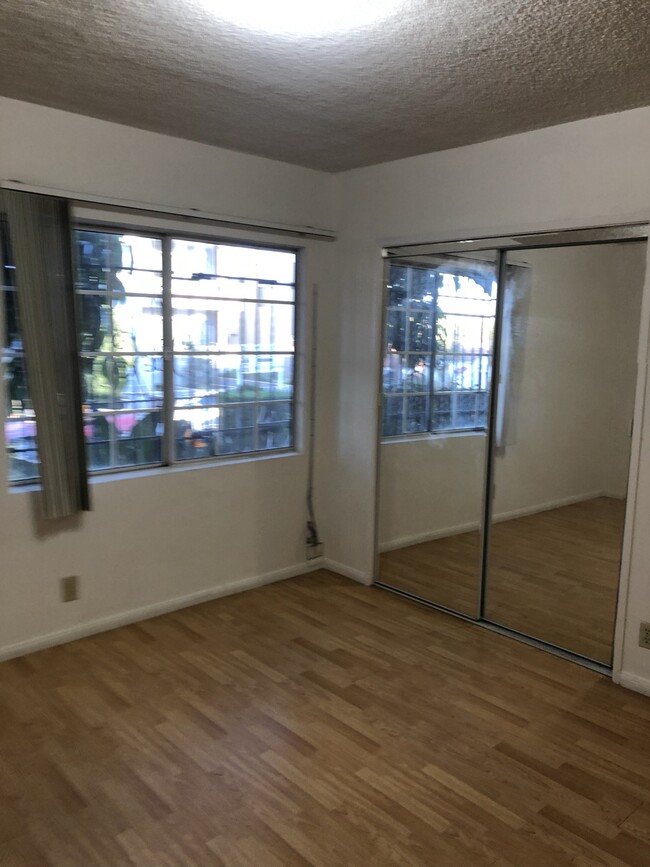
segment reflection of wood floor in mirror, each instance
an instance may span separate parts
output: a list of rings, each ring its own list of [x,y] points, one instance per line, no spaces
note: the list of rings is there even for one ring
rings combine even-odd
[[[486,619],[609,664],[615,614],[625,503],[621,500],[603,497],[495,524],[492,530],[486,613]],[[471,614],[475,612],[477,588],[478,533],[469,533],[423,543],[381,554],[381,581],[445,606]]]

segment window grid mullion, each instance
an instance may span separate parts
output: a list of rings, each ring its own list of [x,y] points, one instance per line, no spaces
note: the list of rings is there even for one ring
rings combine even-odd
[[[410,357],[409,353],[411,349],[410,338],[410,318],[412,313],[413,275],[413,269],[407,270],[407,293],[406,297],[407,303],[404,327],[404,344],[403,351],[407,364]],[[409,433],[408,426],[408,419],[409,401],[406,394],[403,399],[402,410],[402,433]]]
[[[172,268],[171,253],[172,239],[166,235],[162,240],[162,263],[163,267],[162,278],[163,336],[163,420],[162,461],[163,465],[172,466],[175,459],[174,420],[174,354],[172,320]]]
[[[428,397],[427,420],[427,432],[432,434],[433,430],[434,396],[435,392],[435,368],[437,360],[437,317],[439,285],[439,274],[436,270],[434,280],[434,289],[432,306],[431,311],[432,335],[430,368],[429,373]]]

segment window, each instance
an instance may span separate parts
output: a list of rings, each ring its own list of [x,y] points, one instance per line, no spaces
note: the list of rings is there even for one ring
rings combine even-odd
[[[7,232],[3,230],[0,234],[2,271],[2,292],[4,303],[2,323],[4,332],[1,339],[2,353],[3,395],[5,406],[5,437],[8,456],[10,482],[35,479],[38,474],[38,457],[36,449],[36,424],[29,396],[18,314],[15,275]]]
[[[176,463],[204,458],[287,449],[293,445],[293,410],[296,251],[111,231],[76,229],[74,233],[82,379],[83,418],[89,471],[98,471]],[[29,398],[16,300],[16,276],[4,232],[3,283],[5,326],[3,361],[6,403],[5,427],[10,483],[38,479],[36,426]]]
[[[476,268],[444,262],[433,266],[392,264],[389,273],[383,376],[383,437],[392,437],[429,432],[436,433],[485,429],[487,422],[496,298],[496,284],[492,268],[483,267],[486,263],[478,263]]]

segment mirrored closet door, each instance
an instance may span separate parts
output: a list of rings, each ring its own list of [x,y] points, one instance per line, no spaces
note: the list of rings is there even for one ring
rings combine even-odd
[[[645,272],[647,226],[563,233],[413,247],[388,250],[382,356],[382,415],[380,436],[377,583],[411,597],[608,666],[611,660],[628,482],[641,301]]]
[[[485,619],[607,664],[611,657],[625,513],[636,378],[636,361],[645,258],[645,242],[537,249],[507,254],[508,261],[522,274],[504,285],[500,380],[495,427],[492,516],[486,585]]]
[[[471,258],[458,255],[435,255],[388,263],[382,375],[383,403],[380,484],[380,580],[412,595],[475,618],[479,614],[482,568],[482,535],[488,423],[497,297],[497,252],[483,250]]]

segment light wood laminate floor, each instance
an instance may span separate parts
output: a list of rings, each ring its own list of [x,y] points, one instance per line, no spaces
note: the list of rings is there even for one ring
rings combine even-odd
[[[618,585],[625,505],[624,501],[603,497],[492,525],[485,615],[489,620],[605,663],[610,664]],[[476,615],[479,584],[479,533],[473,532],[432,541],[381,554],[381,581],[442,605],[472,615]]]
[[[650,700],[621,688],[594,672],[381,591],[318,572],[0,664],[0,864],[4,867],[143,865],[147,867],[298,867],[505,865],[541,867],[650,864]]]

